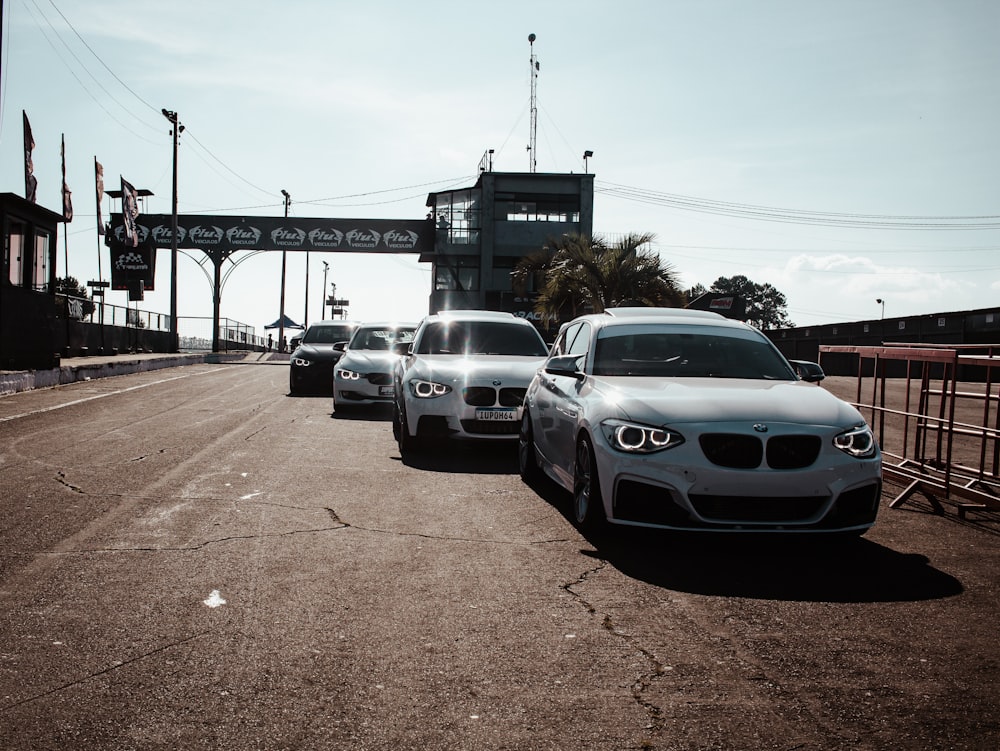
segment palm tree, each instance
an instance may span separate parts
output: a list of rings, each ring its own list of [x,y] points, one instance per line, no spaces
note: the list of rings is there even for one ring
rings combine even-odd
[[[585,312],[602,312],[605,308],[625,305],[677,307],[683,304],[684,298],[673,267],[663,261],[649,245],[656,237],[651,233],[631,233],[610,244],[600,236],[591,237],[573,233],[552,240],[540,250],[523,258],[512,271],[515,289],[523,291],[527,289],[529,279],[535,278],[539,293],[534,310],[546,320],[574,317]]]

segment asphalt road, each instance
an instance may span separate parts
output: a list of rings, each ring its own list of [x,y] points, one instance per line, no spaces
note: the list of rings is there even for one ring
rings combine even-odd
[[[918,501],[892,511],[885,502],[877,526],[862,540],[832,545],[620,532],[589,540],[567,522],[565,498],[551,487],[527,488],[518,478],[514,448],[448,448],[409,464],[401,462],[385,413],[332,418],[330,399],[287,397],[287,364],[191,365],[0,397],[0,749],[43,749],[990,749],[1000,747],[1000,519],[939,517]]]

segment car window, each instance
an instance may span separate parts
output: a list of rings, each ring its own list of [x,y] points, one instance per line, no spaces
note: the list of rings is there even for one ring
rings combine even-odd
[[[556,342],[551,354],[553,356],[568,354],[569,343],[572,342],[582,325],[582,322],[570,325],[561,333]]]
[[[547,353],[544,342],[536,330],[532,327],[493,321],[437,321],[426,325],[417,347],[417,354],[479,354],[544,357]]]
[[[387,351],[394,343],[407,343],[413,340],[414,328],[405,328],[401,329],[381,327],[372,328],[361,328],[356,331],[350,342],[349,348],[353,350],[364,350]]]
[[[594,374],[663,377],[701,377],[790,380],[794,377],[778,352],[766,341],[709,330],[694,333],[675,329],[670,331],[656,330],[639,331],[633,328],[630,332],[619,335],[608,330],[598,339],[595,350]]]
[[[303,343],[314,343],[331,344],[343,341],[348,341],[351,337],[354,327],[347,325],[335,325],[331,326],[312,326],[308,328],[302,340]]]
[[[570,343],[566,353],[568,354],[583,355],[587,353],[590,345],[591,329],[589,324],[583,323],[580,326],[573,339],[567,339]]]

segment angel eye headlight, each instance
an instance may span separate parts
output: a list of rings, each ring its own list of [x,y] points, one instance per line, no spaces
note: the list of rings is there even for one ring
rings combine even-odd
[[[604,435],[609,444],[615,449],[629,453],[651,453],[675,447],[681,444],[684,439],[680,434],[672,430],[612,419],[602,422],[601,427]]]
[[[292,358],[292,364],[296,366],[303,367],[310,366],[312,363],[312,361],[302,358]]]
[[[873,434],[869,426],[864,424],[843,432],[834,437],[833,442],[835,447],[855,458],[869,458],[876,453],[876,442]]]
[[[362,376],[358,373],[350,370],[344,369],[338,369],[337,374],[345,380],[359,380]]]
[[[442,396],[447,394],[452,390],[450,386],[443,384],[419,379],[415,379],[410,382],[410,389],[412,394],[418,398],[433,398]]]

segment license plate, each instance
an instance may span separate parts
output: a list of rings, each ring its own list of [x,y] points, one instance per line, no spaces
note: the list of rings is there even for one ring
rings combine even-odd
[[[513,408],[508,409],[477,409],[476,414],[477,419],[483,421],[517,421],[517,410]]]
[[[394,385],[387,385],[385,386],[379,386],[379,396],[390,396],[390,397],[394,395]]]

